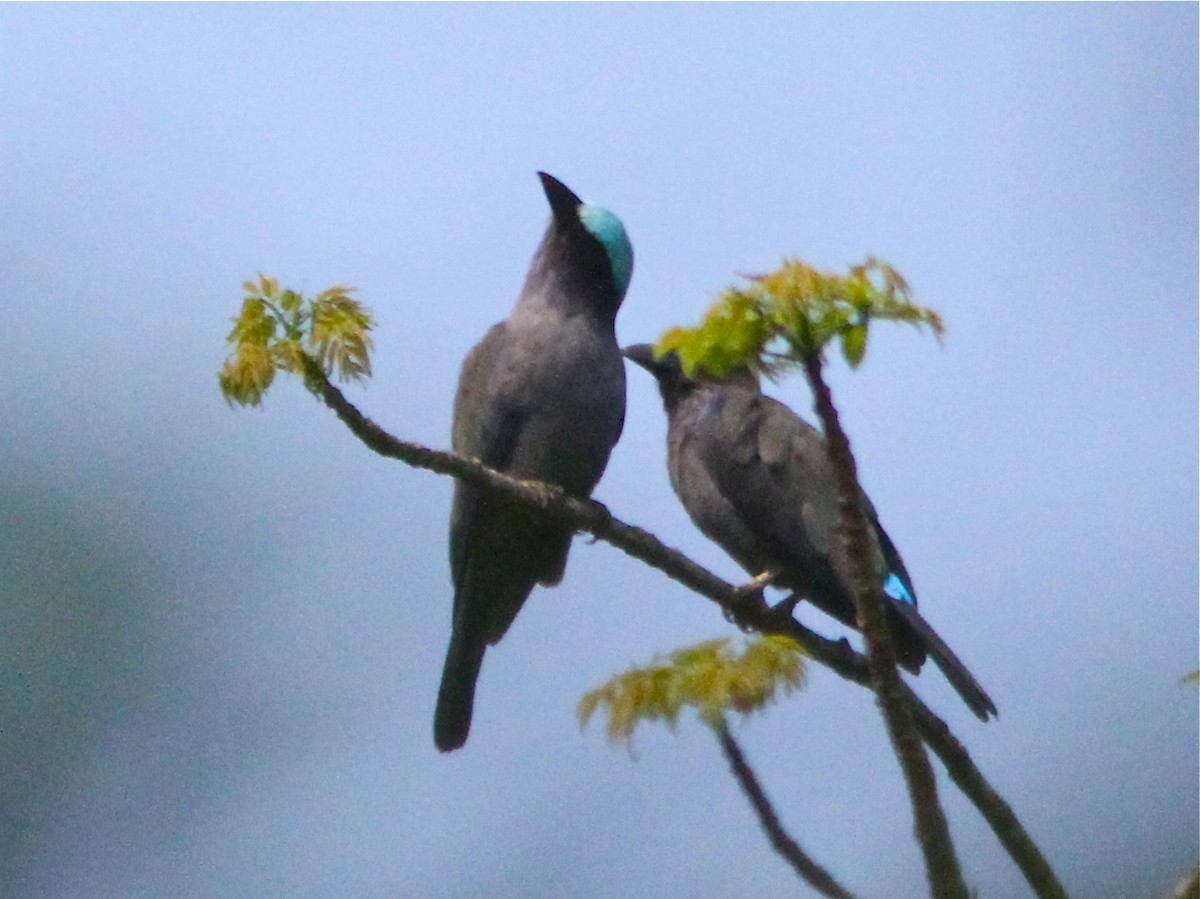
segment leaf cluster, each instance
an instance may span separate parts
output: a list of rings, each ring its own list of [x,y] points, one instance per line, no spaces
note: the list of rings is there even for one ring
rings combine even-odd
[[[364,380],[371,375],[369,354],[372,346],[370,333],[375,324],[371,311],[352,298],[353,288],[338,284],[309,300],[296,291],[281,288],[275,279],[260,274],[258,281],[245,281],[242,307],[227,338],[232,348],[218,375],[221,392],[230,404],[258,406],[279,370],[304,375],[303,355],[314,359],[327,379],[335,374],[339,381]]]
[[[910,287],[898,271],[888,264],[870,257],[844,275],[823,271],[797,259],[785,259],[780,268],[766,275],[746,276],[747,285],[730,287],[724,290],[696,328],[674,328],[662,336],[655,347],[658,354],[676,352],[689,376],[699,367],[719,377],[743,366],[772,375],[813,356],[820,356],[828,344],[837,340],[845,359],[853,369],[861,363],[866,353],[870,323],[874,320],[896,321],[931,330],[939,339],[945,328],[938,312],[912,303]]]
[[[723,720],[724,713],[731,710],[746,714],[766,706],[781,692],[786,695],[803,685],[806,670],[801,646],[788,636],[768,635],[747,641],[743,651],[737,654],[728,639],[713,640],[672,652],[665,660],[618,675],[600,687],[587,693],[579,703],[578,714],[584,726],[601,705],[609,711],[608,736],[611,741],[630,740],[638,722],[662,720],[673,729],[683,708],[695,708],[706,723],[715,727]]]

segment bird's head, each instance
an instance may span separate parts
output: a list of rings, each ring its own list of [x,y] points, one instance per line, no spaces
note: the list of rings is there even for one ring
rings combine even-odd
[[[681,398],[697,387],[697,382],[687,376],[676,354],[672,352],[664,354],[656,358],[652,345],[642,343],[625,347],[621,352],[625,357],[650,373],[656,380],[665,406],[669,412]]]
[[[556,178],[544,172],[538,172],[553,215],[548,240],[559,243],[566,256],[588,279],[599,282],[614,303],[613,312],[620,304],[628,288],[633,268],[633,249],[623,224],[615,214],[604,208],[584,202],[569,188]]]
[[[627,346],[621,351],[624,356],[650,373],[656,380],[666,408],[669,413],[682,398],[700,388],[724,385],[757,392],[760,388],[758,377],[748,368],[740,368],[720,378],[708,374],[699,368],[693,377],[686,374],[677,355],[672,351],[656,357],[652,345],[643,343]]]

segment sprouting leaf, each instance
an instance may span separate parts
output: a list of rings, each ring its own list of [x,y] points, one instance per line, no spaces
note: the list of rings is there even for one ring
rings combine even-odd
[[[294,314],[300,310],[303,302],[303,297],[298,293],[289,289],[282,292],[280,300],[280,307],[286,312]]]
[[[257,281],[244,281],[245,296],[239,313],[228,336],[232,348],[218,375],[221,391],[229,403],[257,406],[279,370],[295,373],[307,372],[303,354],[311,352],[326,375],[335,372],[340,380],[361,379],[370,376],[371,330],[375,324],[369,310],[350,296],[354,289],[341,284],[324,291],[311,302],[298,292],[280,288],[278,281],[260,273]],[[318,389],[306,379],[309,389]]]
[[[260,297],[251,296],[244,299],[241,313],[233,320],[234,326],[227,338],[231,343],[239,344],[250,343],[266,346],[275,334],[276,324],[275,318],[269,314],[265,303]]]
[[[274,379],[276,366],[276,360],[271,348],[255,343],[241,343],[226,361],[219,373],[219,382],[223,395],[230,404],[257,406]]]
[[[296,374],[303,374],[304,366],[301,358],[303,349],[298,339],[284,339],[276,342],[271,348],[276,361],[277,369]]]
[[[657,354],[676,351],[686,372],[691,376],[698,367],[718,377],[738,368],[756,363],[759,349],[767,338],[769,325],[757,298],[750,292],[730,289],[710,309],[701,325],[696,329],[676,328],[662,336],[655,347]]]
[[[867,327],[864,323],[851,326],[842,333],[842,351],[844,357],[851,368],[857,368],[864,358],[867,339]]]
[[[336,370],[339,380],[363,379],[371,374],[369,355],[372,343],[369,333],[374,326],[373,318],[368,310],[348,295],[349,288],[335,287],[322,293],[312,302],[310,334],[307,345],[314,351],[321,366],[328,372]]]
[[[693,707],[705,722],[713,725],[729,709],[748,714],[769,704],[780,691],[786,694],[802,685],[805,671],[801,647],[788,637],[767,636],[748,642],[740,655],[736,653],[727,639],[709,641],[679,650],[647,667],[634,668],[585,695],[579,703],[578,712],[582,724],[586,724],[602,705],[609,711],[608,736],[611,741],[629,740],[640,721],[664,721],[673,729],[683,708]]]
[[[278,291],[278,282],[274,279],[260,273],[260,290],[263,296],[273,301],[277,299]]]
[[[656,345],[656,352],[676,352],[689,375],[699,366],[718,376],[741,366],[775,375],[784,365],[796,365],[812,354],[821,355],[831,341],[837,340],[848,363],[855,368],[864,360],[872,322],[893,321],[929,329],[940,339],[944,329],[941,318],[934,310],[912,304],[908,283],[893,267],[871,256],[844,275],[823,271],[797,259],[786,259],[776,271],[745,278],[748,283],[723,290],[697,327],[673,329],[662,336]]]

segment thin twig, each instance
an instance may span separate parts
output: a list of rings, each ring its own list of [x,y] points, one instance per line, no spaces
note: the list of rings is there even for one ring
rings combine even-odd
[[[849,579],[859,623],[866,640],[871,671],[878,702],[907,785],[913,809],[916,834],[924,854],[927,876],[934,899],[968,899],[969,895],[956,854],[946,817],[938,799],[936,779],[908,705],[903,699],[903,684],[898,671],[896,657],[886,624],[884,602],[873,566],[867,519],[862,504],[854,457],[821,371],[820,357],[812,352],[804,357],[805,370],[814,395],[816,412],[821,421],[837,485],[840,511],[840,525],[849,561]]]
[[[714,728],[731,769],[758,816],[761,825],[773,847],[809,885],[823,895],[835,899],[854,899],[853,895],[841,886],[823,867],[810,857],[784,829],[770,801],[724,720],[720,719],[715,723]]]
[[[461,478],[474,486],[491,489],[528,506],[539,508],[606,542],[717,604],[741,628],[767,634],[786,635],[796,640],[810,657],[846,680],[871,689],[871,677],[866,657],[854,651],[844,639],[832,640],[812,631],[791,617],[788,598],[771,608],[760,597],[749,596],[644,530],[618,520],[600,502],[575,500],[554,486],[511,478],[472,459],[397,439],[365,416],[328,380],[312,360],[305,356],[307,383],[360,441],[374,452],[419,468]],[[997,793],[947,726],[903,681],[903,694],[913,711],[915,722],[924,740],[945,765],[950,776],[980,812],[1025,877],[1038,899],[1066,899],[1067,895],[1050,866],[1006,802]]]
[[[915,722],[925,742],[943,763],[951,779],[981,813],[1009,855],[1016,864],[1039,899],[1068,899],[1068,895],[1047,861],[1023,827],[1010,805],[990,784],[974,763],[965,747],[953,734],[945,723],[904,685]]]

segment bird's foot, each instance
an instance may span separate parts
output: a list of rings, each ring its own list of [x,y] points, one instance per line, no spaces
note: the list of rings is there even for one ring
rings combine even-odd
[[[756,622],[761,621],[763,613],[770,610],[760,592],[757,596],[751,594],[739,595],[735,605],[723,606],[722,613],[724,618],[745,633],[750,633],[759,629]]]
[[[779,570],[772,570],[768,569],[758,574],[745,584],[738,587],[738,591],[746,591],[761,594],[763,588],[771,585],[780,574]]]
[[[747,583],[734,587],[735,604],[724,609],[724,618],[746,632],[757,629],[757,622],[761,622],[762,616],[771,610],[764,597],[764,589],[778,573],[768,571],[760,574]]]

